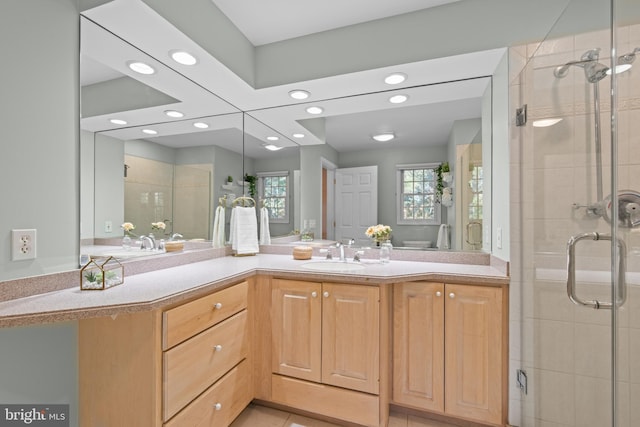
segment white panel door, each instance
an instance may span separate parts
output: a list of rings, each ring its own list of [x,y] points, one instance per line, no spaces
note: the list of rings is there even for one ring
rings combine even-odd
[[[354,238],[358,242],[366,244],[370,241],[365,235],[366,228],[377,223],[377,166],[336,169],[335,209],[336,231],[335,240]]]

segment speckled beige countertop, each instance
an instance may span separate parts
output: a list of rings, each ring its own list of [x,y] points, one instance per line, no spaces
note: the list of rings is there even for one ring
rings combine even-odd
[[[0,327],[75,320],[91,317],[112,316],[124,313],[156,309],[206,294],[258,274],[267,274],[282,277],[367,284],[383,284],[411,280],[427,280],[460,283],[496,285],[508,284],[509,279],[504,270],[488,265],[393,260],[387,264],[382,264],[375,260],[365,259],[362,263],[365,268],[358,271],[333,273],[311,271],[302,266],[308,261],[293,260],[291,255],[261,254],[255,256],[241,257],[227,256],[126,276],[123,284],[103,291],[80,291],[77,286],[0,302]],[[314,257],[311,261],[323,261],[322,257]]]

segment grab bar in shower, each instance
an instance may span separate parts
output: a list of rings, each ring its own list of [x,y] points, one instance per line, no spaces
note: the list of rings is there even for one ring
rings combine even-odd
[[[567,246],[567,293],[569,298],[574,304],[589,307],[596,309],[612,309],[613,305],[611,302],[603,302],[596,300],[583,300],[577,296],[576,291],[575,245],[580,241],[588,239],[596,241],[602,240],[611,241],[611,235],[594,232],[588,232],[572,236],[569,240]],[[623,305],[626,300],[626,285],[625,281],[626,269],[626,245],[623,240],[617,238],[618,255],[618,294],[616,300],[618,306]]]

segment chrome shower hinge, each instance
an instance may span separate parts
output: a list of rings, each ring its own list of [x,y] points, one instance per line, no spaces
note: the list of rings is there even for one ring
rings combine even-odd
[[[517,386],[522,390],[526,396],[527,393],[527,376],[525,371],[519,368],[516,372],[516,376]]]
[[[527,104],[525,104],[521,107],[516,109],[516,126],[523,126],[526,124],[527,120]]]

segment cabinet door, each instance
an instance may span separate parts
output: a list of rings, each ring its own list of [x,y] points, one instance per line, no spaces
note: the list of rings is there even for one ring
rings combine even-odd
[[[332,284],[324,283],[323,288],[322,341],[322,383],[372,393],[379,393],[379,288],[371,286]]]
[[[453,285],[446,284],[445,289],[446,294],[445,313],[445,374],[446,380],[445,411],[450,414],[470,418],[476,420],[498,424],[502,422],[502,389],[503,385],[502,364],[507,362],[503,358],[503,300],[502,289],[485,286]]]
[[[443,412],[444,406],[444,283],[413,282],[394,285],[394,309],[393,398],[395,402],[410,405],[418,408]]]
[[[273,340],[272,351],[272,372],[303,379],[317,382],[321,380],[321,307],[321,283],[291,280],[273,279],[272,284],[272,336]]]

